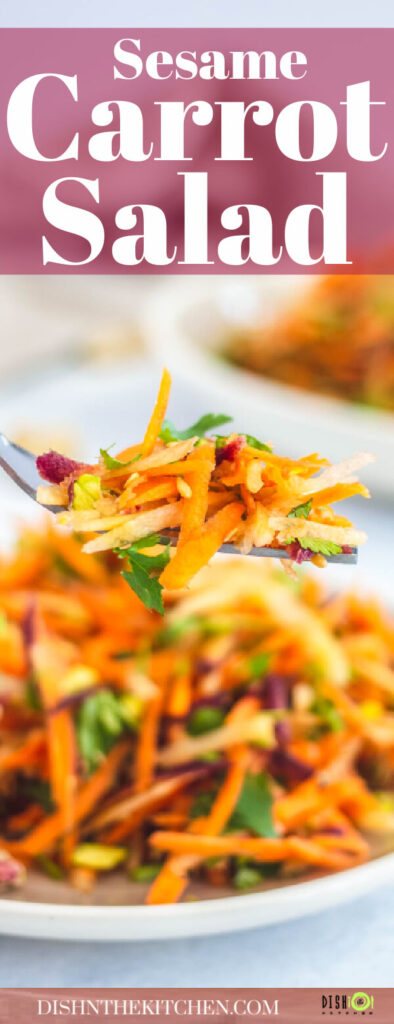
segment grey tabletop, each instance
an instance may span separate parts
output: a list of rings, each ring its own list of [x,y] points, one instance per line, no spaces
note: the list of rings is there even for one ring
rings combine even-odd
[[[38,941],[4,937],[0,941],[0,987],[210,987],[355,987],[364,989],[392,985],[394,948],[394,892],[381,887],[375,893],[339,908],[288,923],[231,935],[148,943],[71,943]]]

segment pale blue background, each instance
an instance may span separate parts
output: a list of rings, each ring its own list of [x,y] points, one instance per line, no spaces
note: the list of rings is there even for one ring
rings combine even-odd
[[[143,4],[132,0],[48,0],[3,0],[0,22],[1,26],[132,26],[210,26],[239,25],[312,27],[321,26],[394,26],[394,5],[392,0],[300,0],[241,0],[182,0],[147,0]]]

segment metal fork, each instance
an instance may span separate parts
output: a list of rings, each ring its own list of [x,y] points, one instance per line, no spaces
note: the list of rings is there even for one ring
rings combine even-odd
[[[11,479],[31,498],[36,501],[37,488],[42,482],[36,467],[36,457],[33,453],[10,441],[4,434],[0,433],[0,465]],[[291,558],[287,548],[253,547],[248,554],[252,556],[287,559]],[[358,555],[358,548],[353,548],[351,553],[326,556],[326,560],[331,563],[338,563],[350,565],[357,563]],[[177,544],[177,531],[173,530],[163,531],[163,540],[170,541],[172,545]],[[240,555],[239,551],[233,544],[223,544],[220,551],[227,554]],[[55,505],[40,506],[53,513],[64,511],[64,507]]]

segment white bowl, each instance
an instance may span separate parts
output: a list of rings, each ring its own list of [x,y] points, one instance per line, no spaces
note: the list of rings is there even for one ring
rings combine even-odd
[[[378,459],[362,477],[377,493],[394,498],[394,414],[351,404],[339,399],[322,396],[277,382],[231,365],[220,358],[227,332],[240,326],[271,321],[311,286],[308,276],[250,276],[244,277],[198,276],[174,279],[167,278],[151,296],[143,314],[145,341],[154,357],[208,391],[213,383],[215,390],[230,411],[235,410],[238,425],[239,413],[244,413],[243,429],[274,442],[275,449],[294,456],[317,450],[335,462],[359,450],[372,451]]]

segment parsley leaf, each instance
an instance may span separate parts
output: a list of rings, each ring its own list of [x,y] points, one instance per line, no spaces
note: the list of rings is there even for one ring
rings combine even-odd
[[[277,833],[274,826],[272,814],[273,799],[270,790],[267,776],[263,773],[256,775],[247,773],[241,793],[226,830],[248,829],[260,836],[267,837],[275,837]],[[203,791],[195,797],[190,813],[191,818],[209,815],[218,791],[217,786],[209,791]]]
[[[312,500],[310,500],[305,503],[299,505],[292,509],[288,514],[288,518],[302,518],[307,519],[311,510],[312,506]]]
[[[323,728],[323,732],[326,730],[336,733],[342,731],[344,727],[344,722],[342,717],[334,704],[330,699],[317,696],[309,710],[320,717]]]
[[[249,434],[245,434],[247,444],[252,447],[256,448],[263,451],[272,452],[272,448],[266,444],[260,441],[253,436]]]
[[[148,572],[133,562],[132,571],[123,571],[121,574],[127,583],[140,599],[145,606],[150,610],[156,611],[164,616],[164,606],[162,596],[162,587],[158,580],[149,576]]]
[[[168,563],[170,556],[170,543],[168,543],[162,551],[155,555],[148,555],[141,553],[140,548],[150,547],[161,543],[160,537],[152,535],[148,538],[149,544],[144,540],[136,542],[127,549],[123,549],[121,552],[122,557],[127,557],[133,566],[137,565],[149,573],[153,570],[157,572],[163,570]]]
[[[265,675],[268,669],[270,663],[271,657],[268,652],[261,652],[249,658],[248,663],[248,669],[251,679],[258,679]]]
[[[112,445],[107,449],[100,448],[100,454],[104,462],[106,468],[110,470],[129,466],[134,462],[141,458],[141,454],[137,454],[135,457],[128,461],[124,462],[113,457],[109,453],[109,449],[114,446]]]
[[[30,676],[26,681],[25,686],[25,699],[28,706],[32,711],[43,711],[43,706],[38,686],[34,676]]]
[[[329,540],[324,540],[320,538],[305,537],[292,538],[288,538],[283,542],[287,545],[295,543],[295,539],[303,549],[308,549],[317,554],[322,554],[323,556],[327,556],[339,554],[342,552],[342,547]]]
[[[187,724],[187,732],[193,736],[199,736],[214,730],[222,725],[225,717],[224,712],[219,708],[208,706],[197,707],[190,717]]]
[[[234,884],[237,889],[241,890],[254,888],[261,884],[262,878],[262,874],[258,867],[254,867],[249,865],[241,865],[236,871],[234,877]]]
[[[65,877],[64,872],[60,866],[52,859],[43,854],[35,856],[35,862],[47,876],[55,880],[61,880]]]
[[[125,730],[131,727],[127,709],[123,703],[122,697],[117,697],[110,689],[101,689],[84,700],[78,712],[76,719],[76,732],[78,748],[89,772],[95,771],[103,757],[107,755],[116,741]]]
[[[127,557],[131,570],[122,571],[121,575],[147,608],[164,614],[164,607],[162,597],[162,586],[156,577],[158,573],[162,571],[168,563],[170,556],[170,543],[156,555],[147,555],[142,553],[141,549],[148,548],[160,543],[160,537],[153,534],[148,537],[139,540],[126,549],[116,549],[116,554],[121,557]]]
[[[231,829],[246,828],[264,837],[274,837],[276,833],[272,816],[272,809],[273,799],[269,787],[267,776],[263,773],[256,775],[247,773],[244,784],[236,806],[229,823]]]
[[[232,417],[222,414],[208,413],[204,415],[195,423],[190,427],[183,430],[178,430],[170,420],[165,419],[159,436],[166,443],[177,441],[187,440],[195,436],[202,438],[206,435],[206,432],[224,424],[232,421]]]

